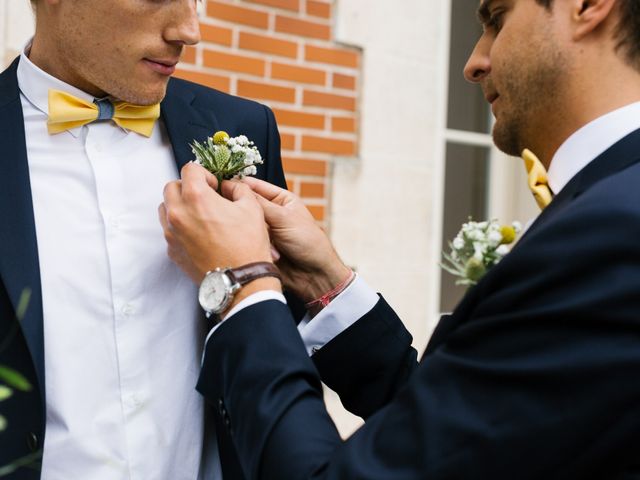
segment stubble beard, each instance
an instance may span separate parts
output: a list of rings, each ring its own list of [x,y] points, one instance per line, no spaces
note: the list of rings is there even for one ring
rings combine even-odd
[[[560,114],[563,87],[569,70],[569,63],[563,51],[550,40],[546,40],[537,48],[538,54],[527,57],[526,52],[511,60],[515,68],[505,69],[499,86],[500,102],[492,134],[496,147],[508,155],[519,156],[525,148],[533,148],[554,124],[554,114]]]

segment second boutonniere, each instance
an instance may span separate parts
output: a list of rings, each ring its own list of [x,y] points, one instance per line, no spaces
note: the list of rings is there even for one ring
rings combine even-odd
[[[255,175],[257,171],[256,165],[262,164],[263,160],[255,144],[243,135],[231,138],[225,131],[219,131],[202,143],[195,141],[190,145],[195,156],[195,161],[217,177],[219,189],[223,181],[250,175]]]
[[[443,252],[444,261],[440,264],[443,269],[457,277],[456,285],[462,285],[471,286],[476,284],[492,266],[496,265],[510,250],[509,245],[515,241],[522,228],[520,222],[514,222],[510,225],[501,225],[495,220],[480,222],[475,222],[471,220],[464,224],[454,239],[449,243],[450,253]]]

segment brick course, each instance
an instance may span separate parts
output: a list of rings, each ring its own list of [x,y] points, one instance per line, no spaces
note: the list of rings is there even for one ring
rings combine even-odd
[[[254,99],[268,105],[274,110],[281,134],[283,164],[289,188],[301,196],[317,220],[328,226],[328,200],[330,167],[334,156],[353,156],[357,154],[358,137],[357,118],[361,54],[358,49],[338,44],[332,39],[333,5],[332,0],[208,0],[201,21],[201,44],[186,49],[176,76],[200,83],[232,94]]]

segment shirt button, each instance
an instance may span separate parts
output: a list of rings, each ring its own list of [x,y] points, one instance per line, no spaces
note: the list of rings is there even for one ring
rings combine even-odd
[[[122,312],[125,316],[129,316],[135,313],[135,309],[133,305],[130,303],[128,303],[124,305],[121,310]]]
[[[116,217],[112,217],[109,222],[110,227],[114,229],[118,229],[120,224],[119,225],[119,221]]]
[[[315,346],[311,348],[312,355],[313,354],[315,354],[321,349],[317,346]]]

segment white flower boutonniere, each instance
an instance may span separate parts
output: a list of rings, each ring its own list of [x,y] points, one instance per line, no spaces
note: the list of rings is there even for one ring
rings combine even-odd
[[[487,270],[499,262],[511,249],[507,246],[513,243],[522,229],[520,222],[514,222],[510,225],[501,225],[495,220],[480,222],[475,222],[470,219],[468,223],[464,223],[460,231],[449,245],[450,253],[443,252],[444,261],[440,264],[443,269],[457,277],[456,285],[465,285],[470,286],[474,285],[483,277]]]
[[[247,175],[255,175],[257,171],[256,165],[262,164],[263,160],[255,144],[243,135],[231,138],[225,131],[219,131],[202,143],[195,141],[191,144],[192,150],[196,158],[195,161],[216,176],[220,188],[222,181],[234,178],[241,178]]]

